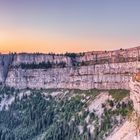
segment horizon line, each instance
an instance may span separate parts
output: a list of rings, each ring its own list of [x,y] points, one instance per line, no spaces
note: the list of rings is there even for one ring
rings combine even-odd
[[[95,50],[89,51],[87,51],[83,52],[85,51],[81,52],[69,52],[67,51],[63,53],[48,52],[44,53],[46,52],[28,52],[20,51],[22,52],[10,51],[4,51],[0,50],[0,55],[5,54],[50,54],[59,55],[63,55],[67,53],[71,54],[72,53],[77,54],[84,53],[88,54],[86,53],[91,53],[96,52],[94,53],[105,52],[111,52],[123,50],[124,51],[125,50],[129,50],[133,49],[140,48],[140,46],[136,46],[134,47],[130,47],[126,48],[122,49],[124,48],[116,49],[105,50],[101,50],[93,51]]]

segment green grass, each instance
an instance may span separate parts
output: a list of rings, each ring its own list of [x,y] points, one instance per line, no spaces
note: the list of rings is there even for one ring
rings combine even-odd
[[[113,90],[109,90],[109,94],[117,101],[120,101],[126,97],[129,96],[130,91],[129,90],[121,89],[111,89]]]

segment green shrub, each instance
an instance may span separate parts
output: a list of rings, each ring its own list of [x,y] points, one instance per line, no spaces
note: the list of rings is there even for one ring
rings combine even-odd
[[[129,90],[121,89],[111,89],[113,90],[109,90],[109,94],[117,101],[120,101],[124,98],[128,96],[129,96],[130,91]]]

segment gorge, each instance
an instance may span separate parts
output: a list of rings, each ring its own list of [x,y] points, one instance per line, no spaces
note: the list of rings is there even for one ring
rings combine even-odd
[[[0,54],[0,140],[139,140],[140,122],[140,75],[139,71],[140,61],[140,47],[134,47],[136,48],[124,49],[113,51],[99,51],[82,53],[74,54],[76,53],[56,54],[43,54],[37,53],[31,54],[25,53],[15,54],[17,53],[4,54]],[[133,117],[132,121],[128,120]]]

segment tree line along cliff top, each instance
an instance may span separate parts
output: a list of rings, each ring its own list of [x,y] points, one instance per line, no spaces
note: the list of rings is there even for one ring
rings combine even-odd
[[[0,63],[1,65],[5,63],[6,63],[7,60],[11,59],[12,63],[12,67],[13,65],[15,67],[20,66],[24,68],[41,68],[42,66],[47,68],[60,67],[65,68],[63,67],[72,66],[83,66],[99,64],[112,63],[121,63],[139,61],[140,59],[140,46],[138,47],[137,47],[126,49],[121,49],[113,51],[96,51],[80,53],[73,53],[57,54],[51,53],[47,54],[39,53],[14,53],[4,54],[0,54]]]

